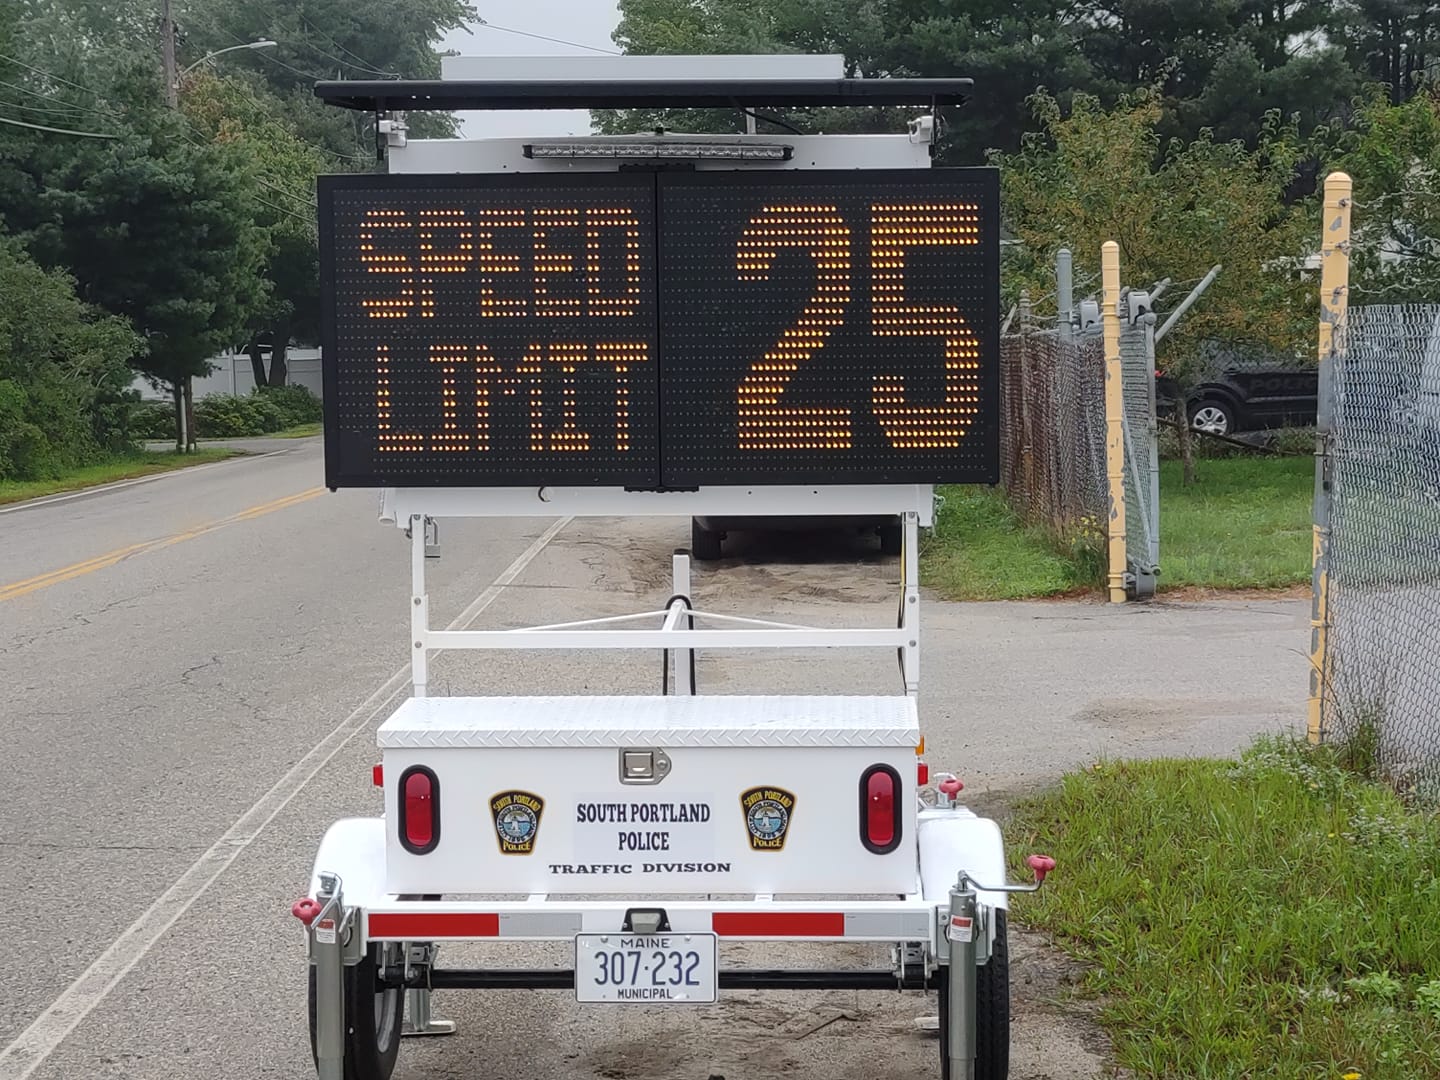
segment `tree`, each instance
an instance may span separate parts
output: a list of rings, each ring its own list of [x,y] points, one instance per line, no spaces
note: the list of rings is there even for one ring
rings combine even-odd
[[[270,240],[256,223],[249,162],[234,148],[206,142],[180,114],[165,108],[154,6],[145,0],[25,0],[23,19],[14,27],[2,77],[24,105],[57,111],[49,125],[105,136],[98,138],[32,131],[26,144],[0,142],[0,182],[9,197],[4,208],[8,225],[42,266],[68,270],[86,302],[126,318],[145,343],[132,362],[143,375],[170,385],[180,415],[193,375],[205,372],[215,349],[240,337],[252,311],[264,300],[267,286],[258,270]]]
[[[1353,177],[1356,206],[1352,244],[1350,289],[1353,303],[1440,302],[1440,99],[1427,92],[1395,106],[1382,97],[1367,103],[1360,111],[1356,128],[1342,137],[1332,159]]]
[[[1061,0],[980,0],[958,14],[943,0],[620,0],[621,20],[614,39],[627,53],[838,53],[845,56],[851,77],[969,77],[977,79],[976,100],[947,118],[953,133],[946,146],[948,160],[979,162],[990,146],[1017,146],[1028,96],[1044,77],[1064,90],[1087,77],[1062,13],[1070,6]],[[803,131],[903,131],[899,110],[829,109],[816,112],[788,112],[782,119]],[[665,124],[688,130],[743,130],[743,121],[732,114],[596,113],[599,128],[615,134]]]
[[[1383,86],[1390,102],[1395,105],[1407,101],[1433,80],[1431,69],[1440,50],[1440,8],[1424,0],[1348,0],[1336,5],[1331,27],[1334,38],[1343,44],[1352,64],[1367,77]]]
[[[124,397],[132,376],[128,361],[142,349],[142,343],[125,321],[82,303],[75,294],[74,282],[62,272],[41,270],[12,237],[0,237],[0,328],[0,479],[36,479],[85,463],[105,451],[122,448],[128,441]]]
[[[226,70],[255,72],[278,99],[280,110],[304,140],[322,146],[347,169],[374,158],[373,117],[323,106],[313,95],[313,83],[327,79],[438,78],[441,66],[434,46],[447,31],[463,25],[476,14],[466,0],[408,0],[400,5],[386,0],[254,0],[240,5],[228,0],[191,0],[179,18],[186,54],[198,58],[210,52],[263,38],[275,41],[276,47],[227,54]],[[455,122],[448,113],[420,113],[410,119],[416,137],[443,137],[454,134]]]
[[[245,176],[249,166],[240,154],[223,145],[192,142],[181,118],[157,113],[147,118],[150,131],[136,130],[119,139],[78,153],[45,176],[47,188],[41,201],[49,217],[31,231],[29,245],[45,264],[69,267],[87,301],[126,317],[147,342],[147,352],[135,361],[141,373],[171,386],[178,414],[186,408],[186,392],[194,376],[208,372],[208,359],[224,346],[242,338],[245,326],[267,297],[262,270],[269,238],[257,223]]]
[[[1164,114],[1157,91],[1130,94],[1109,111],[1093,98],[1078,95],[1068,116],[1053,97],[1039,93],[1032,104],[1041,132],[1026,135],[1019,153],[991,156],[1000,169],[1007,224],[1023,245],[1012,267],[1011,290],[1027,287],[1037,296],[1053,292],[1048,268],[1058,247],[1067,246],[1093,265],[1105,240],[1118,242],[1125,279],[1146,284],[1167,277],[1179,283],[1196,282],[1218,263],[1224,270],[1201,302],[1165,340],[1166,368],[1181,384],[1183,402],[1207,341],[1257,345],[1291,356],[1305,355],[1313,325],[1310,288],[1296,271],[1312,242],[1306,214],[1288,205],[1286,196],[1303,150],[1294,130],[1271,116],[1255,150],[1238,141],[1223,143],[1204,135],[1191,142],[1165,141],[1158,130]],[[1188,432],[1183,408],[1176,411],[1182,440]]]
[[[201,73],[185,81],[180,102],[188,119],[204,136],[236,151],[252,164],[256,220],[268,235],[269,249],[262,273],[270,286],[265,304],[254,311],[246,330],[245,347],[250,356],[256,386],[284,386],[287,375],[287,352],[292,340],[317,342],[319,330],[318,256],[314,196],[316,177],[326,170],[326,155],[317,147],[303,140],[288,119],[277,112],[278,102],[260,85]],[[268,345],[271,364],[267,372],[264,356]]]
[[[1262,136],[1265,116],[1274,110],[1308,128],[1345,114],[1359,80],[1327,33],[1336,18],[1332,4],[1316,0],[1002,0],[794,0],[621,0],[622,20],[614,38],[628,53],[839,51],[849,59],[852,74],[867,76],[972,77],[977,81],[974,99],[950,118],[949,163],[982,161],[988,149],[1015,152],[1032,120],[1025,102],[1041,86],[1066,106],[1072,94],[1085,93],[1111,105],[1138,88],[1159,88],[1163,133],[1190,140],[1209,127],[1223,140],[1239,138],[1254,146]],[[649,125],[653,115],[601,116],[607,131]],[[857,122],[826,115],[827,131]]]

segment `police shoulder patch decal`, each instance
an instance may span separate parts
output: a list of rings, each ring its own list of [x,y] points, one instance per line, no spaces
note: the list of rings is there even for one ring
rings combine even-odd
[[[497,794],[489,802],[501,854],[511,855],[528,855],[533,852],[544,808],[544,799],[526,791],[511,790]]]
[[[791,792],[775,787],[755,787],[744,792],[741,797],[749,841],[753,851],[777,851],[783,849],[788,830],[793,817],[796,798]]]

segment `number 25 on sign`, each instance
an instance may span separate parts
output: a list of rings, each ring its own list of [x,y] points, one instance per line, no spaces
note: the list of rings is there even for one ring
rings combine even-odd
[[[811,361],[845,320],[852,302],[852,230],[834,205],[769,206],[750,220],[737,245],[737,267],[742,281],[767,281],[772,265],[783,249],[796,248],[808,254],[815,264],[815,290],[806,307],[763,358],[754,362],[738,389],[739,446],[743,450],[846,450],[853,446],[854,420],[852,407],[785,405],[782,397],[801,365]],[[955,305],[916,305],[906,301],[906,252],[919,247],[966,247],[980,244],[981,220],[979,207],[967,203],[923,201],[872,205],[870,213],[871,332],[874,337],[938,338],[944,342],[944,398],[941,404],[922,405],[909,402],[903,374],[875,373],[869,399],[876,420],[892,445],[906,450],[957,447],[980,408],[980,344]]]

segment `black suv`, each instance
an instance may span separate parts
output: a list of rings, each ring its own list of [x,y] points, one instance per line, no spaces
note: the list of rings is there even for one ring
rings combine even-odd
[[[1187,409],[1192,428],[1209,434],[1224,435],[1286,426],[1310,426],[1315,423],[1318,397],[1318,370],[1292,366],[1256,366],[1235,364],[1213,372],[1192,389],[1187,402]],[[1179,390],[1175,380],[1157,371],[1157,407],[1162,414],[1173,414]]]

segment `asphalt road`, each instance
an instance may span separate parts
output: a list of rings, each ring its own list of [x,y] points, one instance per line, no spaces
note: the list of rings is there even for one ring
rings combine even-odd
[[[300,440],[266,456],[219,463],[123,487],[0,510],[0,728],[6,795],[0,815],[0,933],[7,959],[0,985],[0,1078],[303,1078],[312,1075],[305,1035],[303,946],[287,906],[304,889],[317,840],[332,818],[379,811],[369,780],[374,729],[406,689],[408,547],[395,529],[377,524],[372,494],[322,492],[319,440]],[[927,605],[922,703],[932,763],[959,771],[983,806],[1101,755],[1226,752],[1256,733],[1303,720],[1305,605],[1279,602],[1113,610],[1099,604]],[[405,1046],[397,1076],[567,1080],[598,1076],[661,1080],[715,1076],[873,1079],[934,1076],[935,1045],[912,1030],[925,1002],[903,995],[739,995],[717,1010],[577,1009],[560,994],[441,995],[436,1005],[462,1023],[457,1038]],[[447,623],[484,596],[483,624],[510,625],[659,606],[669,593],[669,553],[686,536],[683,520],[561,522],[531,520],[447,523],[430,583],[435,624]],[[697,579],[702,606],[831,623],[889,624],[897,567],[847,540],[761,543]],[[659,683],[658,658],[618,653],[596,659],[551,653],[536,657],[450,653],[434,665],[433,692],[652,692]],[[799,656],[702,657],[700,684],[705,691],[884,691],[898,687],[894,658]],[[1036,1015],[1018,1037],[1016,1077],[1095,1075],[1093,1047],[1059,1045],[1051,1021]],[[542,963],[536,951],[491,962]]]

